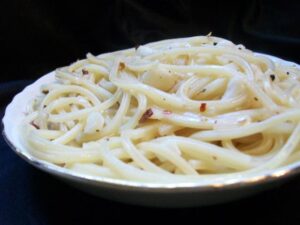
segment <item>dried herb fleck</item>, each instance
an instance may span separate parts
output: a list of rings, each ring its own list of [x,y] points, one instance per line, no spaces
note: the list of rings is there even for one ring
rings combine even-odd
[[[118,71],[121,71],[125,69],[125,63],[124,62],[120,62],[119,65],[118,69],[120,70]]]
[[[271,73],[270,78],[273,82],[275,80],[275,76],[276,75],[272,74]]]
[[[82,69],[82,74],[85,75],[89,74],[88,70],[84,69]]]
[[[31,121],[30,124],[37,129],[41,129],[40,128],[36,123],[35,125],[34,121]]]

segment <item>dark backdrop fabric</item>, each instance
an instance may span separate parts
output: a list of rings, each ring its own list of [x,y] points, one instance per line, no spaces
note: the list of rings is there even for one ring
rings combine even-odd
[[[64,4],[60,1],[18,0],[2,0],[0,4],[1,32],[0,38],[1,48],[1,55],[5,57],[1,69],[1,81],[16,79],[23,79],[36,78],[60,66],[66,65],[79,58],[83,58],[88,51],[97,54],[130,47],[141,44],[162,39],[207,34],[211,31],[215,35],[230,39],[236,43],[242,43],[247,47],[256,51],[272,54],[300,63],[300,37],[299,20],[300,5],[299,1],[278,1],[274,0],[262,1],[197,1],[185,0],[163,1],[106,0],[95,3],[83,1],[78,2],[70,1]]]
[[[1,52],[0,101],[1,119],[6,105],[16,93],[35,79],[48,72],[84,57],[87,52],[95,54],[126,48],[145,43],[162,39],[206,34],[212,31],[214,35],[226,38],[256,51],[276,55],[285,59],[300,63],[300,35],[299,31],[300,19],[300,1],[237,1],[233,2],[215,1],[193,1],[189,0],[161,1],[108,0],[95,3],[85,1],[75,2],[24,0],[1,0],[0,5],[0,34]],[[4,141],[0,138],[0,225],[21,224],[47,225],[52,224],[101,224],[106,219],[138,222],[136,215],[140,216],[149,222],[158,222],[158,216],[164,217],[170,221],[174,219],[195,219],[201,223],[224,224],[231,222],[258,224],[299,224],[300,217],[297,205],[300,199],[300,176],[296,177],[282,186],[247,199],[216,206],[172,210],[137,207],[109,201],[80,192],[33,168],[25,163],[12,152]]]

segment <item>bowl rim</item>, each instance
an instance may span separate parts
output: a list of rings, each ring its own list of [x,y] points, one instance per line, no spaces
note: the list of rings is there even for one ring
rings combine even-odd
[[[219,182],[208,184],[200,184],[196,182],[170,183],[150,183],[133,181],[117,179],[105,177],[99,177],[83,174],[67,169],[37,158],[33,156],[28,152],[23,151],[16,146],[6,133],[5,129],[8,116],[8,112],[17,100],[16,99],[22,96],[25,90],[35,84],[43,78],[52,74],[53,76],[53,71],[43,76],[40,77],[32,83],[28,85],[20,92],[15,95],[10,103],[6,107],[2,122],[2,134],[9,147],[20,157],[28,163],[41,170],[54,175],[79,182],[91,184],[97,186],[108,186],[106,187],[122,190],[138,191],[147,192],[165,192],[167,193],[191,191],[204,192],[218,190],[223,190],[234,189],[258,185],[266,184],[271,182],[278,181],[294,176],[300,173],[300,161],[292,163],[288,165],[270,170],[266,170],[259,173],[251,175],[252,176],[236,179],[229,179]],[[277,61],[295,65],[299,68],[298,64],[275,57],[270,55],[259,53],[254,54],[265,56]]]

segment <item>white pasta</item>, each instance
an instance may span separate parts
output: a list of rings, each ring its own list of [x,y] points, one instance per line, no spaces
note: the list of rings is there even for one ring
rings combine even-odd
[[[88,54],[87,59],[81,60],[67,67],[56,69],[56,83],[42,85],[41,90],[44,96],[37,96],[38,100],[28,108],[28,115],[20,128],[20,135],[23,145],[36,157],[82,174],[143,182],[158,183],[208,181],[217,180],[221,177],[232,177],[259,171],[276,168],[299,159],[300,151],[300,91],[300,71],[298,67],[276,62],[267,57],[253,53],[242,46],[220,38],[209,36],[198,36],[189,38],[173,39],[147,44],[140,47],[96,56]]]

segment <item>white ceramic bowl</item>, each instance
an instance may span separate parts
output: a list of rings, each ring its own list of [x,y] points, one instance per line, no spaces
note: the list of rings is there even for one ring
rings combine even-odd
[[[135,204],[162,207],[181,207],[192,206],[209,205],[233,200],[253,194],[265,189],[273,186],[300,172],[300,162],[298,162],[276,169],[236,178],[237,179],[225,179],[221,182],[202,185],[195,183],[167,184],[150,184],[99,177],[83,175],[36,158],[29,153],[19,142],[17,132],[17,128],[24,117],[25,108],[30,99],[38,94],[42,84],[54,81],[54,72],[51,72],[25,88],[24,90],[15,96],[11,103],[7,106],[3,120],[4,129],[3,134],[7,142],[13,151],[29,163],[38,168],[59,178],[80,189],[98,196],[119,201]],[[280,63],[295,64],[271,56],[267,56]]]

